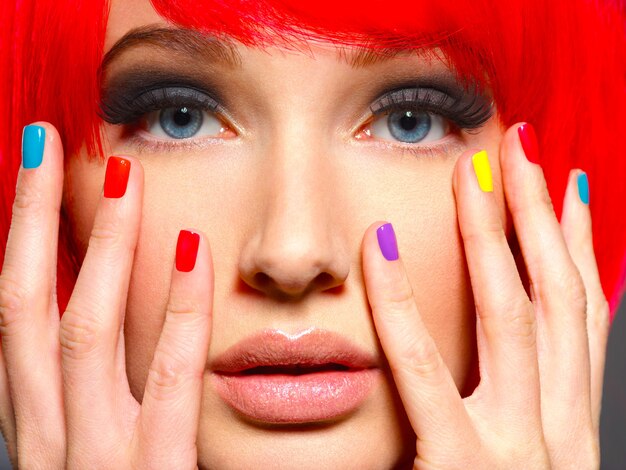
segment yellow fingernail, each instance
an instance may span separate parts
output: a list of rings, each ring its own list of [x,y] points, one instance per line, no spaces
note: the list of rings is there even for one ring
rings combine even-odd
[[[477,178],[480,187],[483,192],[493,192],[493,184],[489,161],[486,151],[481,151],[473,155],[472,160],[473,165]]]

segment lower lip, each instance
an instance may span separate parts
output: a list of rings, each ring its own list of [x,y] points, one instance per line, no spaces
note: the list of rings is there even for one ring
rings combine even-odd
[[[335,419],[354,411],[367,397],[379,372],[377,368],[343,371],[322,371],[301,375],[265,374],[247,375],[230,375],[214,374],[216,389],[224,401],[241,414],[253,420],[268,423],[308,423]]]

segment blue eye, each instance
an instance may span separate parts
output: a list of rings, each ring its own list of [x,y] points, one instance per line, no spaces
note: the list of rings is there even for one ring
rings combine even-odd
[[[405,143],[411,143],[430,142],[438,140],[444,137],[448,132],[449,125],[445,119],[441,116],[423,111],[406,109],[387,113],[382,115],[372,122],[371,127],[371,135],[385,140],[393,140]]]
[[[165,139],[175,139],[179,140],[202,136],[216,136],[221,134],[225,131],[223,123],[213,114],[196,107],[186,106],[179,106],[165,108],[149,113],[146,117],[146,131],[155,136]]]
[[[431,118],[427,113],[410,111],[393,112],[389,116],[387,125],[392,136],[398,140],[405,142],[415,143],[424,139],[428,134],[431,128]]]
[[[167,108],[160,112],[159,120],[161,127],[165,132],[169,136],[176,139],[182,139],[189,138],[195,135],[202,125],[203,121],[203,116],[201,110],[185,107],[178,108]]]

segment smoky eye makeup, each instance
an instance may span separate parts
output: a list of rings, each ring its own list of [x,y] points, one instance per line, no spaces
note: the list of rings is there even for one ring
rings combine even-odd
[[[479,93],[476,87],[470,87],[466,89],[462,86],[455,87],[445,84],[428,83],[423,85],[413,85],[409,84],[395,87],[391,90],[386,92],[374,101],[370,108],[372,115],[377,116],[398,111],[429,113],[443,117],[460,129],[473,130],[478,129],[486,123],[493,115],[493,102],[491,98],[482,93]]]
[[[106,123],[123,127],[126,136],[133,139],[135,144],[145,147],[155,144],[149,140],[159,140],[158,151],[200,142],[202,132],[198,133],[203,121],[211,123],[215,131],[221,121],[225,128],[241,131],[242,127],[235,125],[225,101],[227,88],[222,82],[222,88],[211,75],[147,68],[136,68],[119,72],[105,80],[101,93],[100,114]],[[381,76],[373,94],[365,99],[366,112],[358,121],[365,124],[376,123],[368,132],[378,140],[416,148],[428,144],[435,148],[443,136],[452,131],[477,132],[494,114],[493,100],[488,93],[480,92],[475,85],[458,83],[451,72],[420,77],[389,77]],[[144,131],[136,135],[136,130],[148,128],[151,121],[166,139],[147,139]],[[346,102],[357,97],[345,96]],[[203,126],[205,136],[207,126]]]
[[[100,115],[104,121],[114,125],[128,125],[135,124],[147,114],[169,108],[188,108],[204,110],[216,114],[227,114],[221,102],[219,95],[208,81],[193,77],[169,73],[159,70],[139,70],[130,72],[122,72],[106,83],[101,92],[100,107]]]

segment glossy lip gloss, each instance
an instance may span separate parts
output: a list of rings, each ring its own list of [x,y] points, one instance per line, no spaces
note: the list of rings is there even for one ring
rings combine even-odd
[[[320,422],[339,418],[357,409],[369,396],[374,386],[382,377],[375,358],[355,346],[340,335],[322,330],[310,329],[298,335],[289,335],[278,330],[266,330],[245,339],[228,350],[212,363],[212,379],[218,393],[225,403],[247,419],[264,423],[287,424]]]

